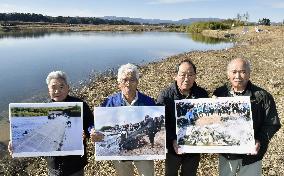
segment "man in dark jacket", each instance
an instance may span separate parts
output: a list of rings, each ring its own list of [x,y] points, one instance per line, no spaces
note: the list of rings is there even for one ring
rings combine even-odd
[[[265,154],[267,150],[269,142],[273,136],[279,129],[281,125],[279,119],[277,112],[275,103],[272,95],[263,89],[256,86],[249,81],[251,71],[249,62],[246,59],[238,58],[233,60],[228,64],[227,69],[227,73],[229,82],[223,86],[216,89],[213,94],[218,97],[248,96],[250,96],[255,141],[255,151],[252,153],[244,155],[245,154],[221,154],[219,158],[219,168],[220,176],[233,176],[237,175],[244,176],[249,175],[260,176],[261,174],[262,166],[261,161]]]
[[[196,75],[196,68],[194,64],[189,60],[184,60],[178,65],[177,70],[177,74],[175,78],[175,82],[167,88],[161,92],[156,103],[160,105],[165,105],[165,113],[166,135],[166,142],[168,153],[167,151],[165,165],[166,163],[166,171],[165,176],[174,176],[178,175],[178,171],[181,165],[181,176],[185,176],[189,175],[191,176],[196,175],[200,159],[200,154],[181,154],[177,152],[179,147],[177,143],[176,126],[175,108],[175,104],[174,100],[188,99],[203,98],[209,98],[206,90],[200,87],[195,83]]]
[[[84,152],[85,152],[83,156],[74,155],[66,156],[52,156],[46,157],[48,176],[84,176],[84,167],[87,163],[86,146],[86,137],[89,137],[88,128],[94,125],[94,120],[93,115],[89,107],[85,102],[80,99],[75,97],[69,96],[69,86],[67,80],[67,76],[64,72],[60,71],[54,71],[50,72],[46,79],[47,84],[50,98],[50,102],[83,102],[83,130],[82,134],[84,137]],[[13,148],[10,142],[8,148],[10,154],[12,156]]]
[[[83,133],[85,137],[89,137],[88,128],[93,125],[93,116],[92,112],[89,107],[85,102],[78,98],[74,97],[68,95],[69,91],[69,86],[67,82],[67,77],[65,73],[61,71],[55,71],[48,74],[46,81],[51,101],[52,102],[83,102],[83,130],[82,135]],[[86,139],[84,139],[84,155],[82,156],[75,155],[71,156],[58,156],[46,157],[48,170],[50,176],[84,176],[84,167],[87,163],[86,146]]]

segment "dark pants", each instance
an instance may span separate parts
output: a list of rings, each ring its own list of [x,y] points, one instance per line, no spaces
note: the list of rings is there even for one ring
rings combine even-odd
[[[55,172],[51,170],[48,170],[48,176],[63,176],[67,174],[62,174]],[[68,176],[84,176],[84,169],[81,170],[76,172]]]
[[[171,153],[167,153],[166,155],[165,168],[166,171],[165,176],[178,176],[178,171],[181,166],[181,169],[180,176],[196,176],[199,163],[200,159],[200,154],[183,154],[179,155]]]

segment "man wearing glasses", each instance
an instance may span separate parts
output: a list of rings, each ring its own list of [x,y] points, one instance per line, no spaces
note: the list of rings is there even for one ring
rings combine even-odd
[[[135,65],[131,64],[124,64],[118,70],[118,74],[117,76],[118,86],[121,91],[110,96],[102,103],[101,107],[108,107],[129,106],[155,106],[155,101],[150,97],[144,94],[137,90],[137,88],[139,81],[139,73],[138,69]],[[119,176],[134,176],[134,164],[137,169],[140,176],[154,176],[154,161],[152,160],[120,161],[114,160],[113,163],[115,167],[116,171]],[[93,129],[91,132],[91,138],[95,133]],[[95,143],[101,140],[94,140]]]
[[[165,168],[166,171],[165,176],[177,176],[179,168],[181,167],[180,176],[192,175],[196,175],[200,159],[200,154],[191,154],[187,153],[181,154],[177,152],[179,147],[177,143],[176,129],[175,106],[174,100],[188,99],[203,98],[208,98],[208,94],[205,89],[198,86],[195,81],[196,79],[196,68],[194,64],[189,60],[184,60],[177,66],[175,79],[174,83],[162,91],[158,97],[157,104],[161,105],[165,105],[166,134],[166,142],[168,151],[166,155]]]

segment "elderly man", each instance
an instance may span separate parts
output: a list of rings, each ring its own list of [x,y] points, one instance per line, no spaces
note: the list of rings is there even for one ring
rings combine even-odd
[[[132,64],[127,64],[121,66],[118,71],[118,76],[117,80],[118,82],[118,86],[121,91],[109,97],[103,102],[101,106],[106,107],[129,106],[154,106],[155,104],[154,100],[148,96],[144,95],[139,91],[137,89],[139,77],[139,73],[137,67]],[[118,175],[123,176],[134,176],[134,163],[140,175],[147,176],[154,176],[154,162],[151,160],[147,161],[143,160],[141,161],[115,161],[113,162]]]
[[[88,127],[93,126],[93,116],[92,112],[87,104],[80,99],[72,96],[68,96],[69,90],[69,86],[67,81],[67,77],[65,73],[61,71],[54,71],[49,73],[46,79],[46,82],[48,86],[48,90],[50,98],[50,102],[83,102],[83,130],[84,137],[89,136],[88,131]],[[85,139],[84,141],[84,148],[85,154],[82,156],[54,156],[46,157],[47,163],[47,168],[49,176],[84,176],[84,167],[87,163],[86,146]],[[10,143],[8,149],[11,155],[12,153],[12,147]]]
[[[231,61],[230,61],[227,67],[227,75],[230,82],[221,87],[216,89],[213,94],[218,97],[248,96],[250,96],[255,140],[255,152],[246,155],[236,154],[221,154],[219,158],[219,168],[220,176],[233,176],[237,175],[244,176],[252,175],[254,176],[258,176],[262,175],[262,165],[261,161],[265,154],[267,150],[269,142],[273,136],[279,129],[281,125],[278,116],[275,103],[272,95],[263,89],[256,86],[249,81],[250,77],[250,65],[248,61],[241,58],[237,58]]]
[[[89,136],[88,132],[88,128],[93,125],[93,116],[92,112],[89,107],[85,102],[78,98],[68,95],[69,91],[69,86],[67,81],[67,77],[65,73],[61,71],[55,71],[48,74],[46,81],[48,87],[49,95],[52,102],[83,102],[83,130],[84,136]],[[84,175],[84,167],[87,163],[86,146],[86,142],[84,139],[84,152],[85,152],[84,156],[65,156],[47,157],[48,169],[50,175],[70,175],[75,176]]]
[[[165,162],[166,166],[165,170],[166,170],[165,176],[174,176],[178,175],[178,171],[181,165],[181,176],[191,176],[196,175],[200,159],[200,154],[181,154],[177,152],[179,147],[176,140],[177,139],[176,132],[175,104],[173,100],[204,98],[208,97],[206,90],[198,86],[195,81],[196,79],[196,68],[194,64],[189,60],[183,60],[178,66],[176,70],[175,82],[167,88],[161,92],[158,98],[157,103],[161,105],[165,105],[165,110],[166,136],[166,140],[168,152],[166,155],[166,160]]]

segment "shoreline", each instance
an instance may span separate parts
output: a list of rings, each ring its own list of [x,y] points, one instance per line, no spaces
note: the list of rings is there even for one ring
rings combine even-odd
[[[82,24],[39,24],[34,23],[36,24],[21,24],[13,26],[9,26],[1,27],[0,25],[0,34],[3,35],[18,32],[16,33],[29,32],[74,32],[95,31],[110,31],[117,32],[122,31],[143,32],[149,31],[168,32],[185,32],[185,29],[180,27],[176,27],[160,25],[108,25],[102,24],[98,25]]]
[[[276,102],[278,112],[282,125],[284,121],[283,115],[284,111],[284,102],[283,98],[284,94],[284,68],[284,26],[280,27],[265,27],[263,32],[257,33],[250,27],[248,33],[242,35],[242,29],[238,28],[228,31],[205,31],[203,35],[209,35],[217,37],[221,37],[228,33],[233,33],[236,37],[236,45],[232,48],[213,51],[193,51],[180,54],[163,59],[161,61],[151,62],[145,65],[139,67],[141,77],[138,89],[144,93],[156,99],[160,91],[172,83],[175,73],[174,68],[177,63],[186,58],[191,58],[197,67],[197,84],[204,88],[212,95],[213,90],[227,81],[226,74],[226,66],[228,61],[236,57],[244,57],[249,59],[252,64],[252,68],[251,79],[253,83],[265,89],[273,95]],[[108,96],[118,90],[115,77],[104,75],[99,75],[96,77],[91,78],[91,82],[79,88],[72,89],[72,93],[82,98],[88,103],[90,107],[97,106]],[[282,157],[284,149],[283,143],[284,141],[284,131],[282,127],[273,138],[271,142],[267,153],[263,161],[263,175],[269,175],[284,174],[284,158]],[[89,163],[86,167],[86,175],[98,175],[107,176],[115,173],[112,163],[108,161],[96,162],[94,156],[91,144],[88,145]],[[216,154],[202,154],[202,158],[198,170],[198,175],[217,175],[218,171],[218,162]],[[45,163],[42,159],[40,162],[32,164],[32,169],[28,172],[34,175],[44,172]],[[164,161],[155,161],[155,175],[160,176],[164,175]]]

